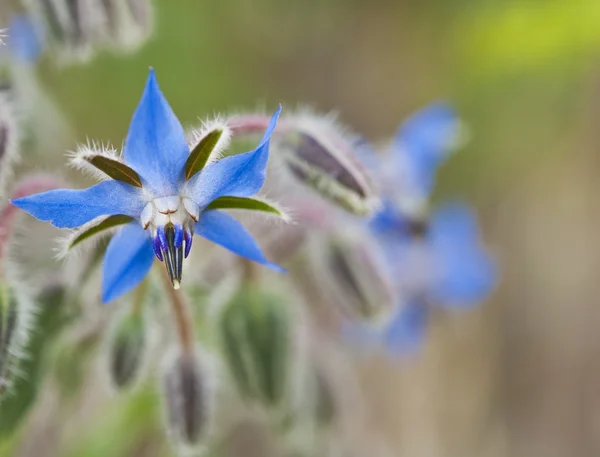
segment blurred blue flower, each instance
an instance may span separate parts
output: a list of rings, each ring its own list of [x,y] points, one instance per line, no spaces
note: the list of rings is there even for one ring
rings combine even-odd
[[[100,154],[84,157],[87,161],[114,179],[107,180],[83,190],[55,190],[18,199],[11,203],[43,221],[48,221],[58,228],[81,228],[74,242],[100,230],[126,224],[110,241],[104,258],[103,269],[102,301],[109,302],[134,288],[149,272],[155,255],[160,261],[164,261],[175,288],[179,288],[183,257],[187,257],[195,233],[239,255],[277,270],[281,268],[266,259],[255,241],[239,222],[229,215],[217,210],[224,208],[258,209],[249,197],[257,193],[264,183],[267,163],[270,137],[275,127],[281,108],[277,110],[256,149],[209,163],[208,156],[194,156],[196,148],[191,153],[182,127],[160,90],[153,70],[151,70],[144,92],[132,120],[124,147],[123,158]],[[203,162],[204,167],[196,167],[196,162]]]
[[[414,349],[423,338],[426,326],[428,309],[432,306],[447,308],[464,308],[473,306],[484,300],[491,292],[496,281],[496,269],[494,263],[480,242],[477,224],[473,213],[467,206],[452,202],[437,209],[429,220],[411,220],[388,204],[370,225],[387,260],[390,276],[394,278],[398,299],[396,310],[389,323],[380,335],[391,352],[395,353]]]
[[[30,18],[25,15],[19,14],[12,16],[7,33],[7,42],[11,55],[17,60],[30,63],[37,61],[43,50],[43,42]]]

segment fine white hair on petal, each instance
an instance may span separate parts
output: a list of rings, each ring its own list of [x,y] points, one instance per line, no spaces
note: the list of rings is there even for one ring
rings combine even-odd
[[[108,180],[112,179],[101,170],[97,168],[85,159],[96,156],[101,156],[124,164],[121,154],[114,147],[109,144],[105,144],[101,142],[89,141],[85,144],[79,145],[75,151],[71,151],[67,153],[69,160],[69,165],[78,170],[82,171],[97,180]]]
[[[229,146],[231,142],[232,133],[231,129],[227,124],[225,120],[218,116],[216,118],[202,121],[201,126],[198,128],[191,129],[187,135],[190,151],[210,132],[216,130],[220,130],[223,132],[209,157],[208,163],[216,161],[221,158],[223,153]]]

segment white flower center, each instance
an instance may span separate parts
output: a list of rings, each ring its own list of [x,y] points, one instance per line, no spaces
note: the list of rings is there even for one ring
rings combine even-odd
[[[188,198],[177,196],[169,196],[154,199],[145,206],[140,216],[141,223],[144,229],[150,229],[151,236],[155,237],[159,227],[164,228],[170,223],[177,227],[182,227],[187,228],[193,226],[193,223],[197,222],[200,214],[200,209],[198,205]]]
[[[179,288],[181,279],[183,258],[188,256],[191,248],[194,229],[194,223],[198,221],[200,214],[200,207],[190,199],[176,195],[154,199],[145,206],[140,216],[141,225],[145,230],[149,230],[153,243],[153,248],[156,256],[160,261],[164,261],[169,275],[175,288]]]

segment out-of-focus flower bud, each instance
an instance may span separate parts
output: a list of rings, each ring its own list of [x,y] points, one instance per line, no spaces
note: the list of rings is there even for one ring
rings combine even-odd
[[[206,357],[199,357],[199,353],[181,352],[168,364],[165,371],[163,388],[167,427],[171,438],[176,446],[185,448],[199,445],[207,434],[210,423],[212,406],[212,377],[207,365]]]
[[[8,392],[19,373],[19,365],[20,361],[24,356],[25,349],[29,336],[29,331],[32,307],[27,298],[16,293],[14,287],[3,281],[0,285],[0,399]]]
[[[56,50],[64,61],[77,60],[86,60],[91,54],[91,47],[94,37],[98,19],[97,9],[92,0],[52,0],[48,1],[26,0],[25,2],[27,12],[34,25],[39,31],[39,36],[44,36],[44,40],[50,49]]]
[[[14,345],[17,326],[17,320],[18,314],[17,303],[9,288],[5,285],[0,286],[0,394],[6,390],[11,380],[12,375],[11,370],[15,362],[13,359]]]
[[[116,388],[120,389],[128,387],[138,379],[143,369],[148,341],[147,329],[143,311],[134,309],[133,311],[129,310],[125,315],[118,316],[117,321],[114,326],[109,343],[109,370],[111,380]]]
[[[152,29],[152,9],[149,0],[25,0],[27,12],[35,27],[39,30],[38,35],[44,36],[49,48],[58,54],[62,62],[86,61],[99,49],[108,47],[122,52],[135,49],[148,38]]]
[[[152,31],[152,6],[150,0],[95,0],[98,6],[98,13],[102,18],[101,22],[103,35],[102,38],[112,45],[117,51],[127,51],[137,49],[150,35]]]
[[[337,411],[336,397],[334,391],[335,387],[333,386],[331,381],[319,367],[315,367],[313,374],[314,380],[314,412],[316,422],[320,425],[329,425],[334,421]]]
[[[289,391],[291,355],[291,335],[289,305],[282,297],[261,290],[259,286],[245,283],[225,307],[220,322],[220,327],[223,355],[232,376],[242,396],[251,401],[259,401],[268,407],[280,407]]]
[[[312,247],[312,254],[318,257],[316,264],[320,267],[316,274],[322,274],[322,283],[342,312],[352,319],[369,320],[385,319],[393,309],[394,301],[393,287],[377,246],[367,233],[360,232],[344,233],[338,232],[326,237],[317,240]]]
[[[282,118],[278,131],[273,140],[274,158],[280,158],[298,181],[316,191],[320,196],[351,213],[363,216],[370,215],[378,203],[376,192],[367,171],[358,158],[357,149],[359,141],[336,124],[332,117],[319,116],[306,112]]]
[[[12,162],[17,158],[18,154],[19,132],[19,128],[10,92],[3,92],[0,92],[0,190],[6,190],[6,181],[11,171]]]

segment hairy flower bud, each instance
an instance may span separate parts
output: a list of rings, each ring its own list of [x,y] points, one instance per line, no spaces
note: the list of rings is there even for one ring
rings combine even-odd
[[[381,258],[376,246],[367,234],[361,232],[357,233],[344,233],[338,232],[323,239],[319,239],[312,247],[312,255],[316,256],[317,274],[324,278],[321,282],[339,309],[350,318],[357,319],[377,320],[388,316],[393,307],[394,301],[394,292],[384,262]]]
[[[149,0],[25,0],[27,11],[37,29],[39,35],[43,36],[49,47],[57,52],[63,62],[86,61],[99,49],[108,47],[118,50],[128,50],[137,48],[150,34],[152,27],[152,10]]]
[[[13,355],[13,351],[12,345],[14,344],[17,326],[17,320],[18,312],[16,300],[7,286],[3,285],[0,290],[0,394],[7,388],[11,378],[11,369],[14,364]]]
[[[302,183],[310,187],[324,198],[349,212],[363,216],[369,215],[377,205],[378,200],[370,178],[366,169],[361,163],[357,154],[358,141],[344,132],[329,117],[320,117],[306,113],[282,119],[281,135],[275,137],[274,147],[280,149],[285,163],[293,175]]]
[[[221,317],[220,328],[224,357],[230,372],[241,394],[248,400],[259,401],[270,407],[280,406],[288,393],[290,372],[291,340],[290,318],[287,303],[279,296],[262,291],[256,285],[245,284],[226,306]]]
[[[24,355],[24,349],[28,341],[31,306],[27,299],[16,294],[14,288],[5,282],[0,284],[0,399],[9,390],[13,383],[18,372],[20,360]]]
[[[198,445],[207,433],[211,415],[212,389],[212,382],[211,375],[204,357],[199,357],[197,353],[181,352],[167,365],[163,381],[163,388],[167,427],[171,438],[176,446],[181,446],[185,447]]]
[[[109,370],[111,379],[116,388],[124,388],[129,386],[138,378],[143,367],[148,338],[146,325],[143,313],[139,310],[128,311],[124,316],[119,316],[112,332],[109,349]]]
[[[98,13],[101,17],[101,22],[103,38],[117,49],[126,51],[135,49],[145,41],[149,36],[152,30],[152,8],[149,0],[95,0],[98,5]]]
[[[10,175],[12,163],[17,156],[18,152],[19,133],[19,129],[12,100],[11,92],[0,92],[0,190],[6,190],[6,178]]]

